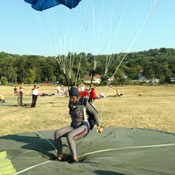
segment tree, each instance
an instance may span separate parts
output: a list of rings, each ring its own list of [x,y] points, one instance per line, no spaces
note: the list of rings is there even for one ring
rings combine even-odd
[[[36,74],[34,69],[29,69],[28,71],[28,75],[25,79],[25,83],[26,82],[30,84],[34,83],[35,77],[36,79]]]
[[[136,68],[130,67],[132,68],[129,68],[127,72],[126,72],[128,76],[128,78],[133,79],[138,79],[138,70]]]
[[[2,77],[1,80],[1,84],[4,85],[8,85],[8,81],[7,77]]]
[[[144,76],[148,79],[151,79],[155,77],[155,73],[153,69],[148,67],[147,67],[144,72]]]

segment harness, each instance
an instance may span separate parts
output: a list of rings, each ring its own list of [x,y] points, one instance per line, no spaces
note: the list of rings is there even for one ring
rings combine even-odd
[[[88,99],[84,97],[85,98],[80,99],[80,103],[76,105],[69,105],[70,110],[73,110],[78,107],[81,107],[83,111],[83,120],[81,124],[80,125],[80,126],[85,125],[87,127],[88,131],[88,132],[93,129],[94,126],[96,122],[95,121],[93,117],[93,115],[92,117],[89,113],[88,116],[86,110],[86,105],[88,101]],[[92,105],[94,104],[89,103],[94,109],[97,113],[97,111],[96,108]]]
[[[90,125],[88,119],[87,112],[86,111],[86,107],[83,105],[78,105],[81,106],[83,109],[83,120],[81,124],[80,125],[80,126],[85,125],[87,127],[88,131],[89,134],[90,129]]]

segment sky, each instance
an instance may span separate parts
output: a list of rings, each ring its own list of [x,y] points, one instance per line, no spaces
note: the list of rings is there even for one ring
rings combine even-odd
[[[27,3],[23,0],[1,0],[0,11],[0,52],[4,52],[23,55],[32,55],[55,56],[62,54],[66,54],[69,52],[74,52],[78,53],[82,52],[96,54],[108,54],[124,52],[135,52],[164,47],[167,48],[175,48],[175,0],[82,0],[76,8],[70,10],[63,5],[59,5],[41,12],[33,9],[30,4]]]

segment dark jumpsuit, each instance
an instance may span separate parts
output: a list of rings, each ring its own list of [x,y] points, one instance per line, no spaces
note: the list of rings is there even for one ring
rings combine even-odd
[[[71,119],[72,121],[71,126],[67,126],[59,129],[55,131],[54,136],[54,138],[58,154],[62,154],[62,144],[61,137],[67,137],[67,141],[73,157],[77,157],[76,145],[75,144],[74,140],[82,139],[83,138],[88,135],[89,131],[89,124],[88,122],[84,122],[84,118],[83,105],[81,105],[81,100],[79,100],[79,102],[75,104],[74,105],[71,101],[69,104]],[[96,125],[99,126],[100,124],[97,111],[92,107],[92,105],[87,102],[86,105],[86,113],[93,115],[95,120]]]

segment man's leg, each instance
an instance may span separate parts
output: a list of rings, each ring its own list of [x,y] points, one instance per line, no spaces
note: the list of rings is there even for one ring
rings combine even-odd
[[[59,129],[55,131],[54,135],[54,139],[55,143],[58,153],[58,155],[62,155],[62,144],[61,137],[65,137],[67,134],[68,133],[74,129],[70,126],[66,126],[68,127],[64,127]]]
[[[74,140],[82,139],[83,138],[88,134],[88,130],[86,126],[84,125],[80,126],[80,127],[73,130],[67,134],[67,139],[70,149],[72,153],[73,159],[77,160],[77,155],[76,146]]]

